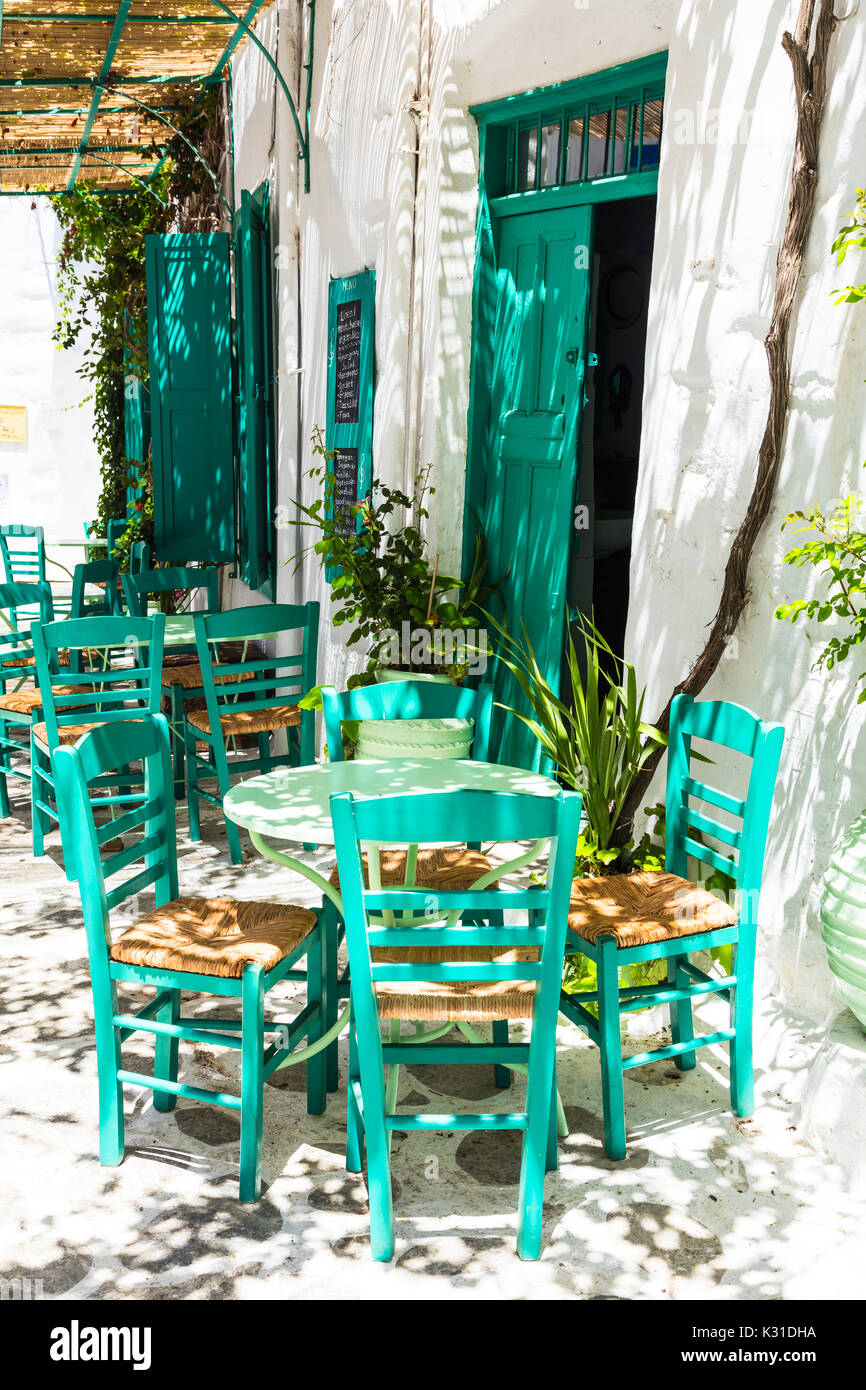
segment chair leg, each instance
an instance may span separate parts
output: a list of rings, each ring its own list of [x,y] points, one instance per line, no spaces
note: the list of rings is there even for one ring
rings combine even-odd
[[[753,984],[755,953],[755,939],[754,928],[749,934],[742,927],[734,952],[733,972],[737,979],[731,1007],[731,1026],[736,1032],[730,1044],[730,1088],[732,1109],[739,1118],[750,1118],[754,1112],[754,1089],[752,1043],[753,1011]]]
[[[119,1032],[112,1022],[112,1015],[117,1012],[116,989],[107,978],[93,982],[94,1014],[99,1096],[99,1162],[105,1166],[117,1166],[122,1162],[124,1155],[124,1120],[122,1086],[118,1079],[118,1071],[121,1067],[121,1049]]]
[[[672,1001],[669,1007],[672,1042],[677,1043],[693,1040],[694,1035],[691,998],[683,1000]],[[689,958],[685,955],[669,957],[667,971],[668,984],[676,988],[686,987],[690,982],[682,967],[683,962]],[[692,1051],[676,1056],[674,1060],[677,1068],[682,1071],[694,1069],[696,1065],[696,1053]]]
[[[44,857],[44,836],[50,832],[50,819],[47,813],[42,807],[43,799],[49,796],[48,784],[38,770],[47,770],[50,765],[47,755],[41,752],[36,743],[31,741],[31,792],[32,840],[34,857]]]
[[[369,1096],[365,1094],[365,1132],[367,1152],[367,1182],[369,1199],[371,1254],[376,1261],[387,1262],[393,1258],[395,1245],[395,1234],[391,1179],[389,1135],[384,1124],[385,1114],[384,1109],[370,1116]]]
[[[185,788],[184,726],[183,715],[184,691],[181,685],[176,683],[169,686],[171,739],[173,768],[174,794],[176,800],[183,799]]]
[[[246,965],[242,979],[242,1057],[240,1175],[239,1195],[242,1202],[252,1202],[258,1200],[261,1190],[261,1163],[263,1100],[264,971],[261,965]]]
[[[225,797],[231,789],[230,773],[224,746],[215,740],[213,747],[214,760],[221,799]],[[243,857],[239,831],[236,825],[224,816],[224,821],[231,862],[236,865],[242,865]]]
[[[195,733],[191,730],[190,726],[186,726],[184,735],[186,744],[186,754],[185,758],[188,794],[189,834],[191,842],[199,842],[201,838],[200,815],[200,802],[198,782],[198,766]]]
[[[617,946],[612,938],[600,940],[597,970],[604,1127],[604,1148],[609,1159],[618,1160],[626,1156],[626,1142],[619,998],[619,975],[617,961]]]
[[[497,1045],[506,1045],[509,1040],[509,1031],[507,1019],[494,1022],[492,1026],[493,1042]],[[511,1085],[512,1076],[511,1069],[501,1064],[494,1064],[494,1080],[497,1087],[504,1089]]]
[[[178,1074],[179,1039],[162,1034],[156,1034],[154,1072],[155,1078],[176,1083]],[[180,1014],[180,990],[171,990],[169,1000],[159,1011],[156,1017],[160,1023],[176,1024]],[[175,1108],[177,1097],[171,1093],[154,1090],[153,1095],[154,1109],[161,1112],[170,1112]]]
[[[347,1088],[347,1118],[346,1169],[350,1172],[361,1172],[363,1168],[364,1150],[364,1134],[363,1121],[357,1101],[353,1082],[360,1082],[360,1072],[356,1032],[354,1022],[351,1022],[349,1032],[349,1064]]]
[[[0,818],[6,818],[10,816],[10,804],[8,795],[6,771],[11,762],[11,752],[6,743],[7,736],[7,727],[5,721],[0,718]]]
[[[559,1166],[558,1123],[557,1092],[556,1070],[554,1067],[554,1077],[549,1114],[545,1168],[547,1172],[557,1171]]]
[[[517,1254],[523,1260],[537,1260],[541,1250],[544,1179],[549,1160],[551,1122],[555,1141],[556,1116],[554,1096],[556,1035],[554,1026],[547,1031],[547,1035],[538,1037],[530,1049],[526,1096],[527,1127],[523,1137],[518,1209]]]
[[[257,739],[259,758],[263,764],[261,772],[270,771],[270,736],[268,732],[261,732],[257,735]]]
[[[323,978],[322,982],[324,1023],[326,1031],[335,1025],[339,1014],[338,969],[338,925],[336,909],[333,903],[326,898],[320,915],[323,958]],[[338,1050],[339,1040],[335,1039],[325,1051],[326,1088],[328,1092],[338,1091],[339,1081]]]
[[[324,934],[320,925],[306,955],[307,995],[308,1004],[316,1004],[317,1010],[315,1018],[311,1023],[308,1039],[310,1043],[316,1042],[326,1030],[325,1015],[325,992],[323,986],[325,966],[323,938]],[[321,1115],[326,1109],[326,1061],[324,1052],[319,1052],[307,1061],[307,1112],[312,1115]]]

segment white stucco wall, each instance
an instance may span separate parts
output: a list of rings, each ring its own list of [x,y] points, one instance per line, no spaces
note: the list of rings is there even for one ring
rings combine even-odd
[[[51,340],[57,319],[56,258],[62,234],[46,198],[0,198],[0,404],[27,406],[28,439],[25,444],[0,443],[0,474],[8,478],[8,499],[0,504],[0,523],[42,524],[47,539],[78,537],[94,514],[99,491],[99,462],[92,440],[92,408],[82,404],[90,390],[75,372],[82,360],[81,348],[61,352]]]
[[[627,653],[648,685],[648,709],[657,710],[699,652],[718,603],[725,558],[748,501],[770,392],[763,340],[769,325],[775,260],[787,208],[794,126],[791,69],[778,41],[798,6],[782,2],[760,7],[743,0],[725,5],[725,23],[709,22],[720,8],[685,1],[671,37],[649,324],[641,466],[634,534]],[[858,660],[830,675],[809,670],[824,640],[818,626],[781,623],[772,616],[778,604],[807,591],[809,575],[781,565],[788,543],[779,530],[786,512],[862,487],[866,439],[866,311],[833,306],[830,290],[866,273],[852,258],[838,270],[828,249],[864,178],[866,30],[862,15],[839,26],[833,42],[816,209],[795,317],[791,407],[777,498],[751,567],[751,597],[734,645],[704,694],[738,701],[785,726],[786,736],[769,844],[762,912],[761,955],[767,988],[818,1018],[834,1007],[817,913],[819,885],[834,839],[866,802],[866,778],[858,763],[865,712],[854,704],[852,679]],[[751,114],[749,139],[737,133],[743,111]],[[715,262],[711,269],[690,269],[696,261]],[[660,778],[648,800],[662,797]]]
[[[337,0],[317,5],[310,195],[299,192],[294,135],[282,97],[273,116],[273,75],[249,46],[235,62],[236,188],[252,188],[271,171],[282,257],[279,278],[279,501],[296,496],[313,426],[325,418],[327,280],[375,263],[377,274],[376,474],[390,482],[405,481],[419,462],[433,462],[438,495],[429,535],[445,566],[458,563],[465,466],[478,158],[470,104],[575,77],[668,47],[670,55],[649,325],[641,470],[635,524],[627,653],[648,685],[647,709],[654,714],[696,655],[717,603],[725,556],[747,500],[768,397],[762,340],[768,324],[775,256],[787,204],[793,126],[792,75],[778,40],[797,14],[794,0],[611,0],[583,5],[567,0]],[[787,510],[857,485],[866,451],[866,312],[833,307],[827,293],[844,278],[832,265],[828,246],[863,177],[866,122],[862,97],[866,20],[859,14],[839,27],[833,45],[816,214],[796,321],[791,414],[778,500],[752,566],[752,598],[734,650],[706,692],[739,700],[786,725],[787,735],[767,867],[761,967],[767,986],[819,1019],[833,1004],[816,914],[817,885],[834,837],[866,800],[866,778],[855,769],[864,715],[852,704],[850,671],[828,678],[809,671],[820,634],[778,623],[772,616],[777,604],[802,591],[802,576],[781,567],[780,520]],[[306,566],[296,580],[280,568],[280,598],[319,598],[323,603],[322,678],[340,683],[360,662],[327,627],[328,592],[316,570]],[[280,16],[281,67],[298,90],[297,6],[289,3]],[[257,30],[274,52],[277,17],[270,13]],[[282,531],[281,560],[295,549],[295,532]],[[240,585],[231,585],[229,602],[251,601]],[[415,148],[420,128],[419,185],[415,186]]]

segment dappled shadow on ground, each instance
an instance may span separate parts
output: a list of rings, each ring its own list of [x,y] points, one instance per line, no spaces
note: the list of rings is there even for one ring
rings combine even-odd
[[[600,1298],[754,1298],[858,1296],[865,1290],[856,1251],[861,1210],[828,1167],[798,1139],[794,1089],[803,1055],[779,1052],[760,1075],[755,1121],[734,1121],[728,1109],[726,1057],[714,1048],[686,1075],[666,1061],[630,1072],[625,1090],[630,1143],[625,1161],[613,1163],[603,1155],[598,1054],[569,1024],[561,1028],[557,1071],[570,1133],[559,1145],[559,1170],[547,1177],[542,1260],[522,1265],[514,1252],[521,1140],[511,1133],[394,1134],[392,1158],[398,1243],[394,1263],[376,1267],[369,1258],[367,1180],[345,1171],[345,1045],[341,1051],[341,1088],[322,1117],[307,1116],[304,1066],[276,1072],[265,1088],[262,1199],[249,1206],[237,1200],[239,1118],[217,1107],[181,1100],[173,1113],[155,1113],[149,1093],[129,1090],[125,1096],[127,1157],[117,1169],[100,1168],[97,1158],[96,1080],[89,981],[76,891],[51,859],[36,863],[4,839],[0,847],[6,964],[1,980],[4,1134],[10,1159],[0,1174],[0,1206],[7,1277],[42,1280],[43,1297],[154,1299],[318,1297],[434,1297],[446,1284],[456,1296]],[[410,1110],[521,1108],[523,1079],[500,1091],[489,1068],[412,1065],[401,1072],[400,1107]],[[182,882],[187,891],[224,891],[236,872],[210,840],[191,846],[181,831]],[[182,1050],[182,1075],[191,1085],[238,1090],[238,1056],[198,1045]],[[303,901],[302,884],[288,871],[258,862],[243,880],[246,895]],[[135,1037],[123,1049],[128,1066],[150,1070],[153,1044]],[[303,988],[287,982],[273,1001],[276,1016],[292,1016]],[[195,1000],[204,1018],[220,1008],[218,1000]],[[123,999],[133,1007],[149,996],[140,991]],[[771,1011],[766,1028],[782,1026]]]

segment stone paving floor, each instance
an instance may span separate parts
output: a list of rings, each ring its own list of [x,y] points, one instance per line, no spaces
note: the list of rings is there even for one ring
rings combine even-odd
[[[16,818],[0,821],[0,938],[3,948],[0,1119],[0,1280],[40,1279],[43,1298],[132,1300],[333,1298],[749,1300],[862,1298],[866,1293],[864,1200],[799,1135],[798,1095],[818,1039],[770,1000],[759,1017],[758,1104],[754,1121],[735,1121],[727,1107],[727,1059],[722,1048],[702,1052],[696,1070],[682,1075],[665,1061],[626,1073],[630,1155],[621,1163],[608,1162],[601,1147],[599,1060],[592,1045],[568,1024],[559,1031],[559,1078],[571,1134],[560,1147],[560,1170],[547,1178],[543,1256],[537,1264],[520,1263],[514,1246],[519,1150],[517,1134],[395,1135],[393,1164],[398,1243],[394,1264],[378,1266],[369,1259],[364,1178],[346,1173],[343,1158],[345,1081],[320,1118],[306,1115],[303,1066],[279,1072],[266,1084],[262,1200],[251,1206],[237,1201],[238,1119],[227,1111],[182,1100],[171,1114],[156,1113],[149,1093],[126,1089],[126,1161],[116,1169],[101,1168],[96,1158],[97,1094],[88,972],[77,892],[64,878],[58,834],[51,835],[45,859],[32,859],[23,784],[14,784]],[[207,816],[202,844],[190,844],[183,812],[178,826],[181,891],[310,902],[308,883],[259,858],[247,844],[243,868],[231,867],[219,821]],[[415,1109],[509,1108],[509,1098],[480,1067],[407,1068],[402,1072],[400,1101]],[[187,1044],[182,1052],[182,1078],[195,1085],[232,1089],[237,1083],[237,1054]],[[141,1036],[127,1043],[124,1054],[146,1070],[151,1053]],[[711,1031],[716,1003],[702,1010]]]

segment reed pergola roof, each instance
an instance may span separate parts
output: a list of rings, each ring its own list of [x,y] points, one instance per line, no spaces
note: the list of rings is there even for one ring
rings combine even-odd
[[[0,0],[0,193],[24,193],[44,189],[54,192],[70,191],[79,180],[107,192],[125,190],[153,177],[173,132],[169,125],[193,83],[218,83],[234,51],[246,37],[245,28],[271,0],[254,0],[236,13],[209,0]]]

